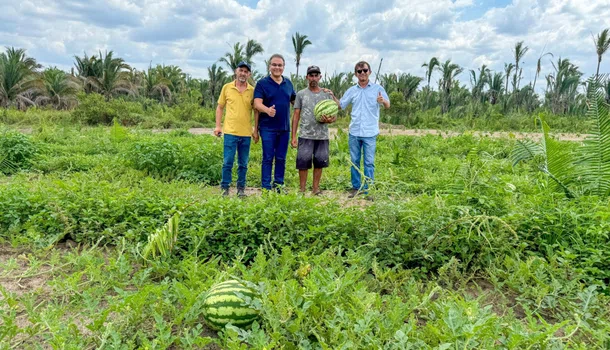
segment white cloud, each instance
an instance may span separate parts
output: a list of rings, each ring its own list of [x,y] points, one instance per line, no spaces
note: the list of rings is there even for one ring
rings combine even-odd
[[[144,69],[151,63],[177,64],[195,77],[206,77],[206,68],[231,49],[233,43],[255,39],[263,45],[265,53],[255,58],[257,69],[262,70],[264,60],[273,52],[283,53],[287,60],[286,75],[295,71],[291,36],[297,31],[308,36],[313,44],[306,49],[301,62],[303,66],[314,63],[329,72],[351,71],[355,62],[365,58],[375,67],[383,56],[382,73],[404,72],[424,76],[422,64],[434,56],[443,61],[449,59],[467,69],[477,69],[484,64],[497,71],[503,71],[504,63],[514,61],[512,51],[516,42],[521,41],[530,48],[522,63],[525,81],[533,78],[536,61],[541,53],[551,51],[555,57],[569,58],[590,76],[596,69],[596,57],[591,36],[610,26],[610,1],[548,0],[515,0],[506,7],[481,10],[479,1],[467,0],[367,0],[324,2],[320,0],[260,0],[254,9],[233,0],[107,0],[78,1],[74,0],[26,0],[0,4],[0,46],[23,47],[41,63],[70,69],[74,55],[91,54],[110,49],[137,68]],[[548,55],[543,61],[543,76],[553,70]],[[602,61],[602,71],[610,72],[610,55]],[[460,19],[464,13],[470,13],[468,21]],[[461,81],[468,84],[468,77],[462,73]]]

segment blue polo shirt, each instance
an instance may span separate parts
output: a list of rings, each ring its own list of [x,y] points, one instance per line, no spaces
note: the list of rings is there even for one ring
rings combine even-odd
[[[283,80],[280,84],[276,83],[269,75],[257,82],[254,92],[254,98],[261,98],[264,106],[269,107],[275,105],[276,113],[274,117],[270,117],[268,114],[261,112],[259,115],[259,129],[263,130],[280,131],[290,131],[290,110],[291,102],[296,96],[293,86],[290,80],[283,76]]]

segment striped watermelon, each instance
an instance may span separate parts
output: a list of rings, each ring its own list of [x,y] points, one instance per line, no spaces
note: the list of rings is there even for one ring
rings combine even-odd
[[[339,109],[337,103],[329,99],[318,102],[314,108],[314,115],[317,121],[321,123],[322,116],[326,115],[331,116],[337,116]]]
[[[256,294],[237,280],[229,280],[224,282],[214,285],[208,292],[203,303],[203,317],[207,324],[212,328],[218,330],[224,328],[226,324],[230,323],[235,326],[242,327],[249,327],[258,316],[258,311],[244,305],[244,300],[235,294],[239,293],[254,299]]]

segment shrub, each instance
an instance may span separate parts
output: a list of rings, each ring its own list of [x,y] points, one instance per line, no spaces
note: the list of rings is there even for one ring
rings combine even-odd
[[[38,152],[36,145],[31,141],[29,137],[21,133],[14,131],[4,131],[0,137],[0,172],[8,174],[12,173],[20,169],[29,168],[31,164],[31,160]]]

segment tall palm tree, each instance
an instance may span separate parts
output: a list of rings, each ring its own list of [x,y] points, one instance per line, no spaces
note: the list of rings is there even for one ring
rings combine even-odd
[[[599,75],[599,70],[602,59],[603,54],[610,48],[610,38],[609,31],[610,33],[610,28],[606,28],[594,38],[594,42],[596,47],[596,52],[598,56],[598,61],[596,73],[596,79]]]
[[[472,97],[475,101],[479,101],[480,99],[484,98],[483,90],[488,81],[490,73],[490,69],[486,65],[482,65],[482,66],[479,70],[479,75],[477,79],[477,72],[474,70],[470,70],[471,77],[472,91]]]
[[[529,47],[523,45],[523,41],[516,43],[513,53],[515,60],[515,72],[513,82],[513,93],[518,90],[521,77],[522,69],[520,70],[519,64],[522,60],[526,53],[529,51]]]
[[[459,65],[452,63],[449,59],[437,68],[440,72],[442,76],[440,83],[440,89],[442,93],[442,107],[441,109],[442,113],[447,113],[451,105],[451,90],[455,77],[460,74],[464,70]]]
[[[533,84],[532,89],[535,93],[535,89],[537,78],[539,75],[541,71],[541,61],[544,56],[549,55],[553,58],[553,54],[551,52],[547,52],[538,57],[535,77]]]
[[[422,67],[426,67],[426,72],[425,76],[427,81],[426,100],[426,107],[430,106],[429,105],[430,85],[430,84],[432,73],[434,72],[435,68],[435,67],[439,67],[440,63],[437,57],[432,57],[428,63],[426,63],[422,64]]]
[[[37,96],[35,101],[37,105],[42,105],[49,104],[58,109],[67,109],[76,104],[76,95],[80,88],[76,78],[60,69],[54,67],[50,67],[43,71],[41,75],[41,81],[43,85],[43,88],[39,90],[39,96]]]
[[[20,108],[30,105],[34,105],[34,102],[28,96],[34,91],[42,87],[37,75],[37,69],[41,67],[34,58],[27,57],[25,53],[25,49],[16,49],[13,47],[7,47],[5,53],[0,54],[0,106],[6,107],[14,105]]]
[[[248,64],[253,65],[252,59],[254,55],[261,54],[264,52],[262,45],[255,40],[251,39],[249,39],[245,47],[245,60]]]
[[[299,77],[299,68],[302,54],[304,50],[307,46],[312,44],[307,35],[302,35],[297,32],[292,36],[292,40],[293,46],[295,52],[296,72],[296,76]]]
[[[226,52],[224,56],[219,59],[220,62],[224,62],[233,73],[237,69],[237,65],[242,61],[246,61],[246,56],[244,52],[244,47],[241,43],[237,42],[233,45],[233,52]]]
[[[513,63],[505,63],[504,66],[504,70],[506,81],[505,89],[504,90],[507,95],[508,93],[508,88],[509,80],[512,71],[515,67]]]
[[[91,77],[88,79],[100,94],[104,95],[107,101],[114,95],[119,93],[132,94],[135,88],[130,84],[128,75],[131,68],[122,58],[117,57],[113,57],[113,51],[106,52],[104,56],[100,50],[98,63],[99,65],[99,71],[95,72],[99,75]]]
[[[426,63],[422,64],[422,67],[426,67],[426,76],[428,87],[430,86],[431,77],[435,67],[440,66],[440,63],[437,57],[432,57],[428,63]]]

